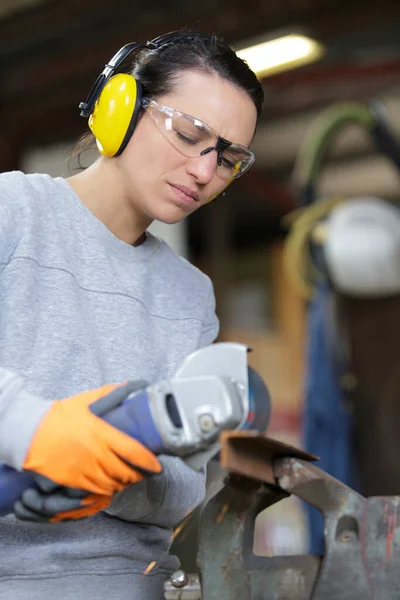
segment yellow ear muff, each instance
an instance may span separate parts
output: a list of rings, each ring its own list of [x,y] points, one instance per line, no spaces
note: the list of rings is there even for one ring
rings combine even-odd
[[[124,74],[117,74],[110,79],[102,91],[89,118],[89,126],[95,137],[100,154],[110,157],[117,155],[124,149],[132,134],[140,111],[142,96],[142,86],[132,75]]]

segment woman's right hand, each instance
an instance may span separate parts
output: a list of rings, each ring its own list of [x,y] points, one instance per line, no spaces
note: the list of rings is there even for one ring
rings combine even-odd
[[[98,495],[110,496],[126,487],[143,479],[143,471],[150,473],[160,473],[162,468],[156,456],[140,443],[107,423],[90,411],[90,405],[100,399],[109,397],[115,405],[108,408],[117,408],[132,391],[128,383],[122,386],[108,385],[62,400],[55,401],[39,423],[24,461],[23,468],[48,478],[59,485],[88,491]]]

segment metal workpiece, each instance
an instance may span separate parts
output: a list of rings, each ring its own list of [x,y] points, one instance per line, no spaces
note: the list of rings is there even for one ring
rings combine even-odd
[[[243,477],[229,476],[225,486],[207,505],[203,512],[200,524],[200,534],[198,564],[201,573],[202,595],[203,600],[309,600],[320,562],[319,558],[311,556],[287,557],[262,557],[254,555],[253,550],[255,519],[260,512],[287,496],[286,492]]]
[[[221,465],[227,472],[250,477],[267,484],[276,485],[276,478],[273,465],[274,461],[279,458],[290,457],[296,457],[308,461],[315,461],[319,459],[316,456],[268,437],[264,434],[251,430],[249,431],[221,431],[220,438],[221,449],[220,454],[220,461]]]
[[[276,483],[280,488],[303,499],[316,507],[326,514],[332,511],[336,512],[347,508],[350,502],[356,507],[366,501],[365,498],[321,469],[315,465],[296,457],[276,457],[273,461],[273,470]]]

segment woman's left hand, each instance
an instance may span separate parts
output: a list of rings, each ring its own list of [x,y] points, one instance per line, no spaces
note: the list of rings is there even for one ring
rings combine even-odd
[[[24,491],[20,500],[17,501],[14,506],[14,514],[20,520],[45,523],[46,522],[53,523],[62,521],[75,520],[91,516],[108,507],[112,501],[112,496],[92,494],[81,490],[75,490],[71,488],[59,488],[55,491],[50,493],[43,492],[34,488],[29,488]]]

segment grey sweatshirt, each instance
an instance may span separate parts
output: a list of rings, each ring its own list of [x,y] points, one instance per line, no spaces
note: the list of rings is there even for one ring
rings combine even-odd
[[[52,401],[109,383],[143,379],[151,383],[171,376],[189,353],[214,341],[218,331],[214,297],[210,279],[175,253],[166,243],[149,234],[141,246],[133,247],[116,238],[83,204],[64,179],[10,172],[0,176],[0,460],[20,469],[36,427]],[[168,554],[172,529],[204,496],[204,474],[193,471],[176,457],[161,457],[163,472],[133,486],[116,496],[108,510],[91,518],[74,522],[45,525],[21,522],[10,516],[0,519],[0,600],[52,600],[57,595],[65,600],[93,598],[97,600],[150,600],[163,598],[163,581],[178,565],[177,558]]]

